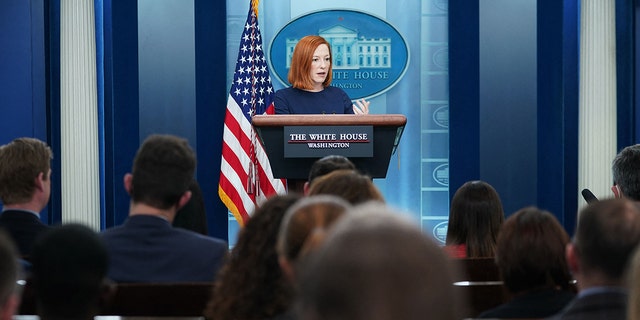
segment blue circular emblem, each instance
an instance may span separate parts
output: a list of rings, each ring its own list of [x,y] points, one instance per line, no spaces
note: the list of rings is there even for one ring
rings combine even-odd
[[[433,2],[436,7],[444,11],[448,11],[448,1],[446,0],[434,0],[434,2]]]
[[[341,88],[348,94],[351,99],[369,98],[382,94],[394,86],[402,77],[406,71],[409,63],[409,50],[406,42],[397,29],[382,19],[363,12],[350,10],[325,10],[307,14],[292,20],[277,32],[270,45],[269,54],[269,60],[273,74],[284,86],[289,86],[287,79],[291,58],[295,46],[302,37],[313,34],[324,37],[331,45],[333,69],[333,75],[332,86]]]
[[[434,53],[432,57],[433,63],[440,68],[444,70],[448,70],[449,64],[449,56],[448,49],[446,48],[441,48]]]
[[[450,106],[446,105],[438,108],[433,112],[433,121],[439,126],[444,128],[448,128],[449,126],[449,107]]]
[[[433,229],[433,237],[440,242],[444,244],[446,241],[446,237],[448,226],[448,221],[443,221],[445,222],[438,223]]]
[[[446,163],[438,166],[434,169],[432,174],[434,181],[435,181],[439,184],[444,186],[448,186],[449,184],[449,170],[448,163]]]

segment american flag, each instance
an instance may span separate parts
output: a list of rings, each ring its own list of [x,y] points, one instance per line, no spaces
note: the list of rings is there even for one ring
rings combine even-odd
[[[251,125],[251,117],[256,114],[274,114],[273,99],[274,91],[263,50],[261,34],[259,29],[257,16],[258,0],[252,0],[242,35],[234,75],[234,81],[231,87],[228,99],[224,125],[221,168],[218,193],[221,199],[242,227],[254,210],[256,203],[273,194],[286,192],[284,181],[280,179],[274,179],[267,156]]]

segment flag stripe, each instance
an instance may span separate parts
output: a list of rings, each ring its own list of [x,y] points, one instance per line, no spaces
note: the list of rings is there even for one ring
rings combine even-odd
[[[238,190],[233,185],[238,181],[237,176],[227,175],[221,175],[219,189],[219,194],[222,200],[240,224],[242,227],[248,216],[248,212],[252,212],[254,208],[254,204],[252,199],[244,199],[245,201],[238,201],[245,194],[243,189]],[[223,193],[227,198],[222,198]],[[228,176],[231,179],[227,179]]]
[[[236,203],[236,207],[249,208],[253,207],[254,200],[252,196],[248,194],[245,190],[248,180],[248,174],[245,172],[239,172],[233,169],[240,167],[239,162],[237,157],[226,157],[221,164],[221,170],[227,170],[228,174],[224,175],[230,183],[230,187],[233,188],[238,195],[237,197],[231,198],[239,201],[239,203]],[[245,210],[249,212],[249,210]]]
[[[237,140],[240,148],[246,152],[248,158],[249,156],[249,152],[252,142],[250,136],[252,128],[251,124],[247,121],[242,112],[242,111],[235,101],[232,98],[229,102],[229,106],[227,110],[227,114],[226,118],[225,125]]]
[[[261,164],[259,167],[260,181],[263,181],[269,177],[273,177],[271,169],[268,158],[261,143],[258,141],[256,144],[257,154],[258,160]],[[284,180],[280,179],[276,179],[270,184],[261,185],[261,187],[265,189],[264,192],[266,194],[272,194],[276,193],[281,194],[286,192],[286,185]]]
[[[245,177],[248,174],[251,161],[248,151],[250,149],[248,145],[244,146],[238,139],[238,135],[235,135],[229,127],[225,125],[223,134],[224,138],[224,143],[229,148],[226,150],[223,149],[225,157],[234,157],[238,159],[236,163],[240,165]],[[241,131],[239,134],[241,139],[244,138],[243,140],[250,142],[245,135]],[[243,152],[234,152],[234,150],[239,150]]]

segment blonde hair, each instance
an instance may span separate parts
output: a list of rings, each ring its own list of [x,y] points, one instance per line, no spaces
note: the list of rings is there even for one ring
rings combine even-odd
[[[277,247],[278,255],[289,261],[293,262],[297,261],[308,252],[311,251],[321,243],[324,238],[325,231],[337,221],[351,206],[344,200],[338,197],[329,195],[323,195],[319,196],[311,196],[301,199],[294,205],[288,209],[281,224],[278,236]]]
[[[42,141],[34,138],[17,138],[11,142],[0,147],[0,198],[5,205],[29,202],[35,190],[35,179],[41,172],[43,175],[43,180],[47,180],[50,168],[50,162],[53,157],[52,151],[48,145]]]

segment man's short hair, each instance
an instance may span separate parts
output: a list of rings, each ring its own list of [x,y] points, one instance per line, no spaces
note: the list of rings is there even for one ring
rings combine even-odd
[[[20,269],[16,247],[11,239],[4,231],[0,230],[0,311],[5,306],[11,295],[16,293],[17,287],[17,281],[20,273]]]
[[[640,144],[637,144],[626,147],[615,156],[612,165],[612,171],[614,182],[620,189],[625,197],[636,201],[640,201]]]
[[[52,152],[49,146],[45,143],[37,139],[24,137],[16,139],[7,144],[0,147],[0,199],[5,204],[15,204],[24,203],[30,201],[35,189],[35,178],[42,172],[45,179],[47,179],[50,168],[50,162],[52,158]]]
[[[99,306],[103,286],[109,262],[107,250],[96,232],[83,225],[73,223],[59,226],[48,231],[39,238],[35,245],[31,256],[32,268],[32,281],[34,286],[39,307],[39,311],[48,317],[63,318],[76,318],[86,315]]]
[[[574,239],[574,243],[582,268],[585,272],[598,271],[613,280],[619,280],[623,277],[625,269],[634,249],[640,241],[640,210],[635,202],[624,199],[606,199],[589,205],[580,212]]]
[[[329,155],[315,161],[310,169],[308,179],[308,183],[311,184],[316,178],[327,174],[334,171],[344,169],[355,170],[356,168],[354,164],[347,158],[343,156],[339,155]]]
[[[140,202],[161,209],[167,209],[179,202],[180,197],[187,191],[193,178],[196,164],[196,156],[186,140],[172,135],[151,135],[144,142],[138,151],[134,160],[131,196],[134,202]]]

